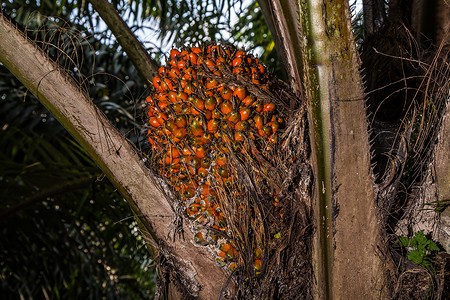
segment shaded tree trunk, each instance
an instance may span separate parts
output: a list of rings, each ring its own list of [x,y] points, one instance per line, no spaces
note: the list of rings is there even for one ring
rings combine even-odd
[[[277,40],[282,53],[292,52],[292,43],[302,41],[300,47],[294,47],[297,61],[289,61],[301,75],[297,76],[291,75],[291,79],[306,98],[309,104],[309,117],[313,167],[315,176],[314,203],[316,236],[314,246],[316,296],[321,299],[338,298],[380,298],[387,292],[382,288],[386,281],[383,265],[386,257],[380,257],[378,250],[381,246],[382,240],[376,202],[376,189],[370,165],[370,148],[368,140],[368,124],[366,118],[363,87],[358,68],[357,55],[352,36],[347,1],[307,1],[298,6],[295,1],[267,1],[262,8],[278,7],[286,8],[264,13],[269,16],[274,30],[273,35],[278,38],[277,31],[286,30],[283,20],[292,20],[292,11],[300,12],[295,16],[295,24],[287,36],[294,36],[298,34],[304,38],[289,39],[283,38]]]

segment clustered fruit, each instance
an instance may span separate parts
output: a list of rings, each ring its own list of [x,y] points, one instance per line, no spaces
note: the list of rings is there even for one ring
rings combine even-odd
[[[270,157],[279,144],[280,135],[285,127],[285,117],[278,106],[268,97],[263,94],[271,89],[271,78],[265,66],[252,55],[228,45],[209,45],[201,48],[197,47],[171,50],[166,66],[159,67],[159,77],[154,77],[152,93],[146,100],[148,104],[148,140],[156,157],[155,162],[160,174],[167,179],[180,201],[186,217],[192,220],[196,230],[195,242],[201,245],[215,245],[218,264],[227,265],[232,272],[238,265],[236,249],[239,247],[230,237],[222,195],[235,200],[237,206],[244,196],[245,190],[237,175],[236,160],[248,161],[249,157],[256,162],[265,157]],[[253,266],[257,273],[261,270],[262,246],[254,241],[253,250]]]

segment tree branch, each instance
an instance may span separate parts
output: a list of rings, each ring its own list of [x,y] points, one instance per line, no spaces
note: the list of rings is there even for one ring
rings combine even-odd
[[[227,276],[224,270],[216,266],[211,255],[205,247],[198,247],[194,242],[193,233],[189,230],[185,231],[185,239],[172,240],[172,222],[177,218],[171,203],[157,183],[151,171],[145,166],[136,149],[109,121],[106,117],[92,102],[89,98],[59,66],[51,60],[38,48],[0,12],[0,60],[41,102],[81,145],[99,166],[135,210],[145,221],[166,260],[168,265],[177,270],[181,287],[186,295],[203,299],[218,299],[221,287],[225,284]]]
[[[157,75],[159,65],[151,58],[149,54],[144,48],[142,44],[133,33],[111,4],[104,0],[90,0],[90,1],[94,8],[113,33],[119,43],[130,59],[144,81],[151,81],[153,77]]]
[[[298,8],[296,2],[291,0],[257,0],[261,8],[266,21],[274,39],[279,55],[282,60],[289,78],[289,83],[292,87],[294,91],[298,96],[302,95],[302,77],[303,67],[301,58],[302,58],[300,27],[300,20],[297,12]]]

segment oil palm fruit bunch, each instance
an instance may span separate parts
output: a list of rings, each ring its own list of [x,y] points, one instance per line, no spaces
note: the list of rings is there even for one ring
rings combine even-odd
[[[167,180],[179,199],[185,216],[190,219],[195,233],[195,242],[201,245],[209,246],[216,252],[218,264],[226,266],[232,271],[238,266],[245,265],[255,273],[261,272],[265,235],[261,212],[261,202],[271,203],[272,214],[282,218],[282,211],[277,211],[277,198],[278,188],[271,177],[281,144],[281,135],[286,127],[286,106],[280,99],[280,84],[269,73],[264,65],[252,55],[228,45],[212,45],[172,50],[165,66],[160,67],[158,76],[153,78],[151,95],[145,99],[148,105],[148,139],[153,151],[155,167]]]

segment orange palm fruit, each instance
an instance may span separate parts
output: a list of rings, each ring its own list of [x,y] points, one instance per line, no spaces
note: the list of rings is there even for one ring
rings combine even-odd
[[[270,112],[274,110],[275,108],[275,104],[273,102],[269,102],[269,103],[264,104],[263,111],[268,112]]]
[[[234,60],[233,58],[232,65],[233,67],[237,67],[241,65],[242,63],[242,59],[240,58],[235,58]]]
[[[235,262],[234,262],[230,264],[229,267],[230,272],[234,272],[237,268],[237,266]]]
[[[190,126],[190,130],[193,135],[197,137],[199,137],[203,135],[204,133],[202,125],[201,125],[199,120],[195,119],[191,122]]]
[[[206,178],[207,174],[208,176],[208,172],[205,168],[201,167],[200,167],[197,172],[197,173],[200,177],[201,178]]]
[[[190,148],[185,146],[185,147],[182,148],[182,154],[185,156],[189,156],[194,154],[193,151],[190,150]]]
[[[254,104],[254,109],[257,110],[255,111],[259,113],[263,112],[264,106],[262,103],[258,102]]]
[[[189,162],[188,162],[190,166],[194,167],[196,169],[200,168],[201,164],[201,163],[200,159],[194,156],[192,157],[190,157]]]
[[[236,250],[234,246],[232,246],[226,253],[226,257],[230,260],[235,260],[236,256],[237,256],[237,254]]]
[[[198,212],[200,209],[201,205],[197,203],[192,203],[189,205],[189,209],[194,212]]]
[[[202,52],[202,50],[198,47],[192,47],[191,50],[193,53],[198,54]]]
[[[263,119],[261,115],[256,115],[256,117],[255,115],[253,119],[254,121],[255,127],[258,129],[262,128],[263,124]]]
[[[184,128],[175,128],[173,131],[174,138],[175,136],[176,138],[181,140],[182,139],[187,135],[187,130]]]
[[[174,158],[169,154],[168,153],[165,157],[165,161],[164,161],[166,165],[175,164],[176,164],[181,160],[178,158]]]
[[[221,152],[220,152],[217,157],[216,160],[217,165],[222,166],[226,164],[227,162],[227,158],[225,154]]]
[[[193,84],[189,83],[187,83],[184,88],[184,92],[188,94],[189,95],[193,93],[195,88]]]
[[[213,133],[217,131],[219,127],[220,123],[220,120],[216,119],[210,119],[207,124],[208,131],[211,133]]]
[[[222,98],[226,100],[230,100],[232,96],[233,93],[231,89],[226,87],[222,89],[221,94]]]
[[[211,118],[216,119],[220,119],[222,118],[222,114],[221,111],[216,108],[216,110],[215,108],[212,112]]]
[[[160,77],[154,77],[152,81],[153,85],[155,89],[160,90],[162,81]]]
[[[244,104],[246,106],[251,106],[254,102],[255,100],[253,96],[251,95],[249,95],[242,100],[242,104]]]
[[[186,101],[188,97],[189,97],[187,93],[183,92],[182,93],[181,91],[177,93],[176,98],[177,101]]]
[[[220,109],[222,113],[226,115],[232,111],[232,103],[229,101],[224,101],[221,105]]]
[[[181,113],[183,110],[183,105],[179,103],[175,104],[174,104],[171,106],[174,112],[177,113]]]
[[[194,241],[198,244],[202,244],[202,245],[206,243],[206,241],[205,237],[204,237],[202,232],[198,232],[194,237]]]
[[[264,136],[268,137],[272,134],[272,130],[271,126],[267,125],[263,126],[261,130],[262,130]]]
[[[245,52],[243,50],[239,50],[233,55],[236,57],[245,57]]]
[[[177,97],[177,93],[174,91],[169,91],[168,95],[168,99],[172,102],[176,102],[178,101]]]
[[[223,178],[227,178],[229,175],[227,168],[223,165],[221,167],[220,165],[217,169],[218,174]]]
[[[200,187],[202,187],[201,194],[204,196],[208,197],[211,193],[211,189],[209,185],[205,184]]]
[[[193,212],[189,207],[187,207],[185,213],[186,211],[186,215],[189,217],[187,218],[194,218],[196,216],[197,212]],[[194,241],[196,241],[195,236],[194,237]]]
[[[166,129],[167,129],[172,132],[173,130],[177,128],[177,127],[174,120],[172,118],[171,120],[167,120],[164,124]]]
[[[242,132],[235,132],[234,135],[234,139],[237,141],[243,141],[245,140],[244,136]]]
[[[180,73],[180,71],[176,68],[171,68],[167,73],[169,77],[174,78],[175,78],[179,77]]]
[[[262,267],[262,261],[260,259],[256,259],[254,263],[254,267],[256,271],[256,272],[260,272]]]
[[[227,116],[227,120],[233,123],[235,123],[239,122],[241,118],[240,119],[240,114],[239,112],[231,111]]]
[[[213,138],[213,136],[209,133],[204,133],[201,137],[201,141],[203,144],[207,144],[211,142]]]
[[[179,127],[185,127],[187,125],[187,121],[185,116],[183,115],[178,116],[175,120],[175,125],[177,125]]]
[[[269,139],[269,143],[273,145],[277,144],[278,139],[276,135],[274,134],[270,136]]]
[[[158,127],[162,125],[158,122],[158,121],[156,117],[150,117],[149,121],[150,125],[154,126],[152,127]]]
[[[158,103],[158,105],[161,110],[165,110],[165,109],[169,104],[169,102],[165,100],[160,100]]]
[[[206,151],[203,145],[198,145],[194,150],[196,157],[201,158],[205,157],[206,153]]]
[[[182,59],[181,59],[177,61],[177,68],[180,69],[184,69],[186,66],[186,61]]]
[[[209,70],[214,70],[216,67],[216,65],[212,60],[208,59],[205,62],[205,63]]]
[[[240,107],[240,110],[239,111],[241,120],[245,120],[249,119],[251,114],[251,110],[247,107]]]
[[[200,98],[194,98],[192,102],[192,103],[194,106],[195,107],[199,110],[200,110],[200,111],[204,109],[204,100]]]
[[[156,118],[158,122],[160,125],[164,125],[166,120],[168,119],[168,115],[167,114],[162,112],[163,113],[158,113],[156,116]]]
[[[207,98],[206,99],[204,103],[204,107],[208,110],[213,111],[215,109],[217,102],[215,98],[211,96]]]
[[[249,127],[249,125],[247,121],[241,121],[237,123],[236,124],[234,128],[238,131],[246,131]]]
[[[247,96],[247,92],[245,88],[240,86],[236,87],[233,93],[234,96],[241,100],[242,100]]]
[[[196,53],[193,53],[193,52],[189,54],[188,57],[191,64],[195,65],[197,63],[198,55],[197,57]]]
[[[277,131],[279,128],[279,123],[275,121],[271,121],[273,122],[269,122],[268,125],[271,126],[272,130],[273,133],[277,132]]]
[[[165,74],[166,74],[166,68],[163,66],[161,66],[158,70],[159,75],[162,76]]]
[[[181,54],[180,51],[176,50],[177,49],[172,49],[170,52],[170,57],[172,58],[177,56]]]
[[[226,253],[227,252],[230,250],[230,245],[228,244],[222,243],[219,248],[220,250]]]
[[[217,80],[213,78],[213,79],[206,80],[208,81],[206,82],[205,86],[207,89],[211,89],[217,86],[218,85],[218,81]]]

